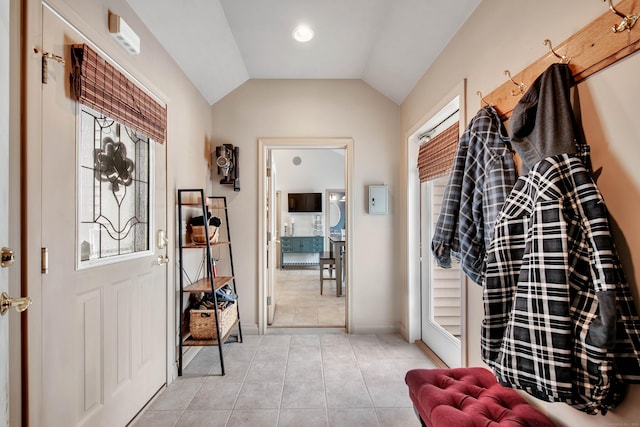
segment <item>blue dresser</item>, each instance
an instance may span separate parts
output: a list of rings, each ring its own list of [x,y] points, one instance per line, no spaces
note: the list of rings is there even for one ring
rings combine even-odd
[[[288,236],[280,238],[280,246],[281,250],[280,263],[280,268],[290,267],[319,266],[319,256],[324,250],[324,236]]]

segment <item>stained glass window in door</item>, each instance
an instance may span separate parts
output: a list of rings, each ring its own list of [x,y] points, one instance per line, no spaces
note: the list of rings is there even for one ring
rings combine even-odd
[[[79,160],[78,225],[78,247],[77,252],[80,266],[99,264],[140,254],[149,251],[150,186],[151,144],[149,139],[117,122],[96,112],[85,106],[80,106],[80,125],[78,155]]]

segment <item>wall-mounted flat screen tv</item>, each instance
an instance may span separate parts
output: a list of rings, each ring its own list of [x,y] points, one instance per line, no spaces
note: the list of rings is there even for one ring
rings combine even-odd
[[[288,212],[293,213],[313,212],[317,213],[322,212],[322,193],[288,193]]]

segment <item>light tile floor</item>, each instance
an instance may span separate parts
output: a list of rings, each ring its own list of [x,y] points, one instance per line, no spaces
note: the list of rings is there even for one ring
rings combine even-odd
[[[276,308],[274,320],[272,327],[345,327],[345,296],[336,297],[336,285],[335,280],[324,280],[323,295],[320,295],[320,273],[318,268],[308,268],[304,269],[294,269],[276,270]]]
[[[204,347],[185,369],[183,375],[162,391],[133,424],[137,427],[187,427],[191,426],[236,427],[329,427],[408,427],[420,425],[414,413],[404,378],[406,371],[416,368],[435,368],[434,364],[416,346],[393,334],[373,335],[351,335],[333,330],[312,333],[303,329],[281,329],[265,336],[245,335],[243,343],[226,344],[224,349],[226,376],[219,376],[218,347]]]

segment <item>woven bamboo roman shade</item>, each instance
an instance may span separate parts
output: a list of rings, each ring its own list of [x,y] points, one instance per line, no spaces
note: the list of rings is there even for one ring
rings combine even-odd
[[[155,100],[143,90],[86,44],[72,46],[71,52],[73,64],[72,81],[75,98],[80,102],[140,133],[145,135],[157,142],[164,143],[165,139],[167,118],[166,108]]]
[[[420,146],[418,158],[418,165],[420,181],[421,183],[447,174],[451,172],[459,138],[459,122],[456,122],[445,130],[441,132],[433,138]]]

